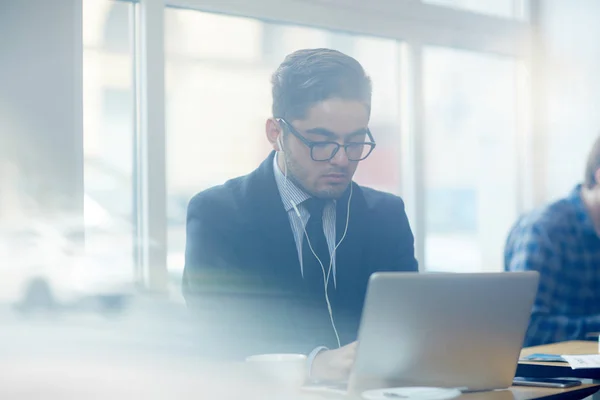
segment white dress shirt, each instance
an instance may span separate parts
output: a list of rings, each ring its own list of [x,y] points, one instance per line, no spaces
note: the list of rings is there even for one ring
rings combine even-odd
[[[286,177],[279,167],[277,161],[279,153],[275,156],[273,166],[276,183],[286,212],[287,212],[297,249],[301,272],[303,277],[303,265],[302,252],[303,240],[306,225],[310,216],[304,202],[312,197]],[[336,263],[334,254],[336,243],[336,200],[328,200],[323,211],[323,229],[328,246],[332,264],[331,271],[333,277],[334,289],[336,286]],[[323,265],[327,274],[330,265]],[[299,210],[300,219],[296,213],[294,206]]]
[[[302,277],[304,277],[303,272],[303,262],[302,255],[303,237],[305,233],[305,228],[310,215],[303,202],[312,197],[288,179],[280,169],[277,160],[280,154],[278,152],[274,158],[273,166],[276,183],[285,209],[288,215],[294,238],[296,244]],[[331,272],[333,276],[334,288],[336,287],[336,264],[334,255],[336,242],[336,204],[335,200],[327,201],[323,211],[323,229],[328,246],[332,265]],[[307,377],[311,380],[311,374],[312,364],[315,358],[321,351],[328,350],[325,346],[321,346],[312,350],[307,359]],[[294,206],[299,210],[300,219],[296,213]],[[327,272],[329,269],[329,265],[323,265]]]

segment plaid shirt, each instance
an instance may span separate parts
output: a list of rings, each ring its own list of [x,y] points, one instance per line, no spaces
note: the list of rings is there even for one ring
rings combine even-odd
[[[592,221],[580,197],[581,185],[578,185],[567,197],[521,218],[512,229],[507,240],[505,252],[505,269],[509,271],[523,271],[532,270],[540,272],[540,282],[524,346],[529,346],[568,340],[576,340],[585,339],[586,333],[600,332],[600,239],[595,231]]]

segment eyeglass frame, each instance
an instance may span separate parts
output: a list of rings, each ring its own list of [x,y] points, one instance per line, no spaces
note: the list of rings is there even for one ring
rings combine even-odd
[[[368,126],[365,131],[370,141],[368,142],[357,142],[345,144],[342,145],[334,141],[312,141],[306,138],[299,132],[288,122],[283,118],[275,118],[280,124],[285,126],[289,132],[309,148],[311,159],[316,162],[325,162],[329,161],[335,157],[342,146],[349,161],[356,162],[363,161],[371,155],[376,146],[376,143]],[[332,151],[332,155],[327,159],[323,160],[318,160],[313,157],[313,148],[318,145],[322,145],[325,144],[334,144],[338,147]],[[358,144],[370,146],[370,149],[366,156],[357,160],[352,160],[348,155],[347,147]]]

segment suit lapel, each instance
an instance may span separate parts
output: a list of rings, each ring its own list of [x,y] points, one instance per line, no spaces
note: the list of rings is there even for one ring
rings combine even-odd
[[[275,179],[273,168],[273,158],[276,152],[272,152],[255,171],[251,173],[245,181],[242,189],[248,199],[250,235],[261,235],[265,240],[256,241],[265,244],[263,251],[273,268],[274,273],[289,273],[291,269],[300,275],[300,268],[296,246],[288,216],[284,208]],[[367,229],[368,221],[365,217],[366,201],[359,185],[353,183],[353,192],[350,204],[350,216],[346,236],[336,251],[336,264],[338,272],[344,269],[344,265],[353,265],[361,262],[364,258],[364,250],[368,240]],[[350,190],[347,190],[338,203],[336,210],[336,244],[340,240],[346,227],[348,201]]]
[[[337,277],[340,273],[344,273],[344,266],[360,264],[363,259],[364,250],[368,237],[366,237],[367,225],[368,221],[364,218],[366,207],[366,202],[360,188],[357,184],[352,183],[353,187],[352,197],[350,203],[350,216],[348,222],[348,227],[345,238],[340,244],[336,252],[336,261]],[[341,239],[346,227],[349,193],[349,189],[338,203],[336,211],[336,234],[337,238],[336,243]]]
[[[273,164],[274,151],[259,167],[259,168],[249,175],[244,191],[246,192],[252,215],[249,216],[252,229],[250,234],[263,236],[264,240],[258,241],[265,244],[263,251],[276,273],[289,272],[291,267],[300,274],[300,268],[297,250],[288,216],[284,208],[274,175]]]

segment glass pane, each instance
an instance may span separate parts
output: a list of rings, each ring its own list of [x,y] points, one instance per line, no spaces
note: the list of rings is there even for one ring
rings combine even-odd
[[[438,271],[486,271],[502,269],[502,255],[505,236],[517,216],[517,183],[516,102],[515,60],[496,56],[442,48],[426,48],[424,55],[426,148],[425,153],[426,197],[426,269]]]
[[[135,106],[134,102],[133,47],[131,37],[134,5],[130,3],[102,0],[83,0],[83,50],[84,158],[84,205],[86,252],[89,267],[85,270],[85,280],[107,283],[131,282],[133,278],[133,191],[132,178]]]
[[[166,90],[169,245],[169,269],[173,283],[179,285],[184,262],[186,206],[191,196],[202,190],[253,170],[268,155],[270,148],[264,133],[265,120],[271,116],[271,97],[270,76],[287,54],[302,48],[327,47],[338,49],[358,59],[370,75],[374,86],[372,114],[370,128],[378,144],[376,150],[358,169],[356,180],[365,185],[397,193],[400,187],[399,136],[398,119],[399,98],[397,77],[399,52],[396,41],[334,32],[318,29],[264,22],[253,19],[214,14],[182,9],[166,9]],[[210,146],[210,151],[198,151],[203,147]]]
[[[426,3],[438,5],[470,11],[478,13],[507,18],[515,18],[522,19],[526,17],[525,7],[528,0],[447,0],[422,0]]]

